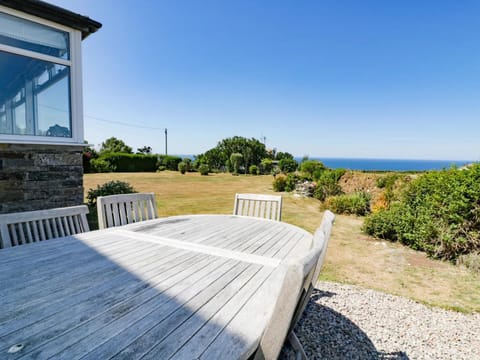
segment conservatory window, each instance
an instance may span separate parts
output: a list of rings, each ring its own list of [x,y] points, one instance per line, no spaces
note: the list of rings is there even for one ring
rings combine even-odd
[[[31,17],[23,18],[21,14],[9,14],[0,7],[0,140],[5,141],[60,142],[83,143],[83,124],[81,118],[80,73],[74,70],[76,56],[80,57],[80,32]],[[76,99],[76,105],[71,99]]]

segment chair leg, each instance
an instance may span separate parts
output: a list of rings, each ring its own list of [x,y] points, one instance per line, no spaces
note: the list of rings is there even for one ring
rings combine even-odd
[[[295,350],[296,354],[296,360],[308,360],[308,359],[301,343],[296,335],[293,330],[292,330],[288,336],[288,340],[293,349]]]

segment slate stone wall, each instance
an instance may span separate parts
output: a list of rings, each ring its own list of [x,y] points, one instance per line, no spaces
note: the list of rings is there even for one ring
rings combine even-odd
[[[82,146],[59,145],[0,144],[0,214],[13,212],[37,210],[78,205],[83,204],[83,185]]]

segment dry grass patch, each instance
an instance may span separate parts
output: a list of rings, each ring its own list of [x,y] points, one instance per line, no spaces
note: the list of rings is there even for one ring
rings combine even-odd
[[[353,284],[407,297],[424,303],[467,312],[475,311],[480,312],[480,276],[461,267],[457,267],[447,263],[429,259],[422,253],[416,252],[399,244],[375,240],[361,232],[362,219],[357,217],[337,216],[333,230],[324,268],[321,275],[321,279]],[[273,178],[269,176],[233,176],[229,174],[212,174],[208,176],[201,176],[197,173],[182,174],[166,171],[158,173],[126,173],[86,174],[84,178],[85,195],[88,189],[112,180],[128,181],[138,192],[155,192],[159,216],[168,216],[184,214],[207,213],[230,214],[233,210],[234,196],[236,192],[258,193],[274,194],[272,187]],[[318,201],[311,198],[298,198],[284,192],[283,220],[313,232],[320,223],[322,214]]]

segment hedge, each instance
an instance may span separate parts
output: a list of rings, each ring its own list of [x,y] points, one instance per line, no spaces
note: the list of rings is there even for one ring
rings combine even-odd
[[[103,160],[109,163],[115,172],[155,172],[157,168],[157,156],[155,155],[134,154],[120,153],[108,153],[102,155],[99,159]]]

